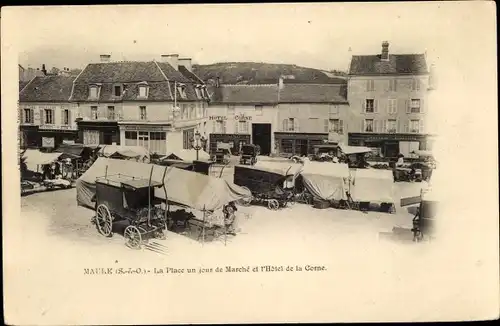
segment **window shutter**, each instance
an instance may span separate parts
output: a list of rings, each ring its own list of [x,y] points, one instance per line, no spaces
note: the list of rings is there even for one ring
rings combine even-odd
[[[343,134],[344,132],[343,120],[339,120],[339,127],[340,131],[339,129],[339,134]]]
[[[222,133],[224,133],[225,135],[227,128],[227,121],[223,121],[222,128],[223,128]]]
[[[324,130],[325,132],[329,132],[329,121],[328,119],[324,119]]]
[[[425,113],[425,104],[423,99],[420,99],[420,111],[421,113]]]
[[[405,100],[406,109],[406,113],[411,113],[411,110],[410,105],[411,101],[409,100]]]
[[[367,80],[366,83],[366,91],[370,91],[370,80]]]
[[[40,123],[41,125],[45,124],[44,110],[42,109],[39,110],[40,114]]]
[[[409,127],[408,123],[405,123],[404,126],[404,131],[405,133],[409,133]]]
[[[419,133],[423,133],[421,134],[425,133],[424,130],[424,121],[422,118],[419,122]]]
[[[294,131],[298,132],[300,131],[299,120],[299,119],[294,118]]]
[[[63,109],[61,109],[60,111],[61,115],[60,113],[61,119],[59,124],[61,125],[64,125],[64,114],[65,110]]]
[[[366,111],[366,100],[362,100],[362,112],[365,113]]]
[[[361,132],[365,132],[366,128],[366,120],[363,120],[362,123],[362,127]]]
[[[288,125],[288,120],[286,119],[284,119],[282,123],[282,128],[284,132],[288,131],[288,127],[287,123]]]
[[[387,132],[387,120],[383,120],[382,123],[382,132]]]
[[[69,116],[68,118],[69,122],[68,120],[69,125],[73,125],[72,116],[72,110],[69,110],[68,112],[68,116]]]
[[[396,115],[398,111],[398,100],[394,100],[393,103],[393,110]]]
[[[378,113],[378,100],[374,100],[374,113]]]

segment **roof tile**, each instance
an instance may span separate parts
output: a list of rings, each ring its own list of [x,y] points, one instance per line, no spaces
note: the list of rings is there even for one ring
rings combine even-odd
[[[59,76],[46,76],[42,77],[36,77],[19,93],[19,100],[22,102],[65,102],[69,100],[73,83],[75,77]]]
[[[391,54],[389,57],[389,61],[382,61],[379,55],[357,55],[352,57],[349,74],[352,75],[376,75],[419,74],[424,74],[428,73],[426,61],[424,54]]]

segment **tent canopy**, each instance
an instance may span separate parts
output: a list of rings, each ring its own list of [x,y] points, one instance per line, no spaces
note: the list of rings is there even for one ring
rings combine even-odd
[[[302,170],[302,174],[313,174],[325,176],[335,177],[348,178],[349,176],[349,169],[347,164],[339,163],[325,162],[305,161],[305,163]]]
[[[258,161],[252,166],[244,166],[252,169],[252,167],[256,169],[270,172],[282,175],[282,176],[295,175],[301,171],[303,167],[301,164],[295,164],[286,162],[264,161]]]
[[[414,150],[412,153],[417,155],[421,157],[433,157],[433,153],[431,151],[421,150]]]
[[[96,192],[95,187],[96,178],[106,176],[117,175],[119,174],[148,179],[153,167],[152,177],[152,181],[164,183],[167,191],[168,201],[193,208],[199,210],[216,210],[221,208],[230,202],[251,196],[251,194],[245,189],[228,182],[223,179],[213,177],[190,171],[182,170],[177,168],[136,162],[111,159],[100,157],[77,181],[76,187],[77,191],[77,201],[79,205],[94,208],[94,204],[92,199]],[[166,199],[163,187],[155,189],[155,196],[162,199]],[[162,180],[166,168],[165,178]]]
[[[394,203],[394,184],[392,171],[376,169],[354,169],[350,171],[353,182],[350,190],[352,197],[355,201],[363,201],[385,203]]]
[[[349,178],[349,170],[347,164],[323,162],[306,161],[301,174],[302,176],[304,185],[314,197],[324,200],[337,200],[346,199],[346,189],[345,178]]]
[[[349,155],[354,154],[369,153],[373,151],[368,147],[362,146],[350,146],[342,144],[338,146],[344,154]]]
[[[190,162],[197,160],[197,155],[196,150],[192,149],[182,149],[174,151],[173,151],[169,153],[161,159],[173,159],[185,161],[192,161]],[[198,159],[204,161],[202,160],[206,161],[210,160],[210,155],[206,152],[203,150],[199,150],[198,153]]]
[[[44,153],[38,150],[32,149],[28,149],[23,153],[23,158],[25,158],[25,162],[29,171],[37,171],[38,166],[50,164],[58,160],[62,153]]]
[[[107,158],[114,156],[120,156],[126,158],[133,158],[142,160],[143,159],[149,159],[150,155],[149,156],[149,151],[145,148],[141,146],[132,146],[110,145],[103,145],[98,152],[101,155]]]

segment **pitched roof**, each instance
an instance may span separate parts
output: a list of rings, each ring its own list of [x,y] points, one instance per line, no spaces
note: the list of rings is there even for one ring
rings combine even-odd
[[[195,83],[201,84],[205,84],[204,83],[197,75],[190,71],[184,66],[183,65],[179,65],[178,70],[179,68],[179,72],[180,72],[187,78],[191,81]]]
[[[19,81],[19,92],[21,92],[21,90],[30,82],[28,81]]]
[[[349,74],[352,75],[395,75],[402,74],[406,75],[410,74],[415,75],[428,73],[426,61],[424,54],[389,54],[389,61],[382,61],[380,55],[357,55],[352,57]]]
[[[279,102],[283,103],[347,103],[347,84],[285,84],[284,87],[280,92]]]
[[[40,77],[36,76],[20,93],[18,99],[22,102],[65,102],[69,100],[73,83],[75,77],[59,76],[48,76]]]
[[[71,101],[87,101],[89,96],[89,85],[94,83],[101,84],[100,96],[98,101],[104,102],[109,101],[109,102],[125,100],[130,101],[139,100],[139,82],[147,82],[149,87],[148,98],[143,100],[154,101],[172,101],[174,97],[173,92],[175,82],[181,83],[185,85],[186,96],[185,100],[177,91],[177,99],[180,101],[195,101],[200,100],[196,95],[194,84],[202,84],[201,80],[196,82],[182,72],[174,69],[168,62],[117,62],[89,64],[76,79]],[[121,98],[113,95],[113,86],[117,83],[123,84],[125,90]]]
[[[278,99],[278,85],[274,84],[268,85],[222,85],[219,87],[214,89],[214,93],[211,101],[215,103],[254,104],[264,104],[277,103]]]

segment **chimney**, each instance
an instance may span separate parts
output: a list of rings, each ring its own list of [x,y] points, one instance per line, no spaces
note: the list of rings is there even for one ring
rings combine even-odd
[[[42,69],[41,70],[44,75],[47,75],[47,71],[45,65],[46,64],[42,64]]]
[[[218,89],[220,86],[220,77],[216,77],[216,83],[215,85]]]
[[[100,62],[110,62],[111,58],[111,55],[107,54],[101,54],[100,57]]]
[[[163,54],[165,55],[161,55],[161,61],[164,62],[168,63],[176,70],[178,70],[178,64],[179,58],[178,60],[179,55],[177,54]]]
[[[389,59],[389,43],[386,41],[385,40],[382,44],[382,47],[381,60],[388,61]]]
[[[178,65],[180,65],[185,66],[188,71],[192,72],[192,62],[191,58],[179,58],[178,61]]]

